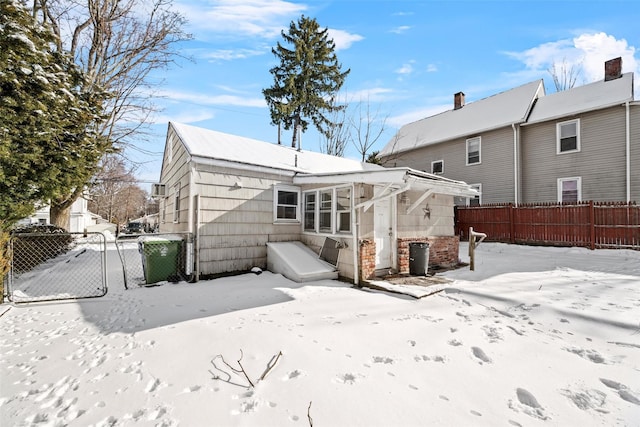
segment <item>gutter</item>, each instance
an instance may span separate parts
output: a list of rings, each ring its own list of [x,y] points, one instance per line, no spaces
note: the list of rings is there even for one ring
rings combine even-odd
[[[352,183],[351,188],[352,201],[351,216],[352,238],[352,250],[354,266],[354,285],[359,286],[359,275],[360,247],[358,243],[359,238],[358,219],[357,214],[359,209],[355,207],[355,203],[352,202],[355,200],[355,193],[356,187],[354,183]]]
[[[630,103],[628,100],[625,104],[625,116],[626,120],[625,139],[626,166],[626,198],[628,204],[631,199],[631,181],[630,158]]]
[[[518,143],[518,134],[516,124],[512,122],[513,138],[513,142],[514,164],[514,203],[516,207],[518,206],[519,196],[519,164],[518,160],[519,156]]]

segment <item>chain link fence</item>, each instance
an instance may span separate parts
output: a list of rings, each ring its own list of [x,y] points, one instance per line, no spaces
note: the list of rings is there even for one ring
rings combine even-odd
[[[125,234],[118,237],[115,243],[122,263],[125,287],[129,289],[139,286],[153,286],[163,282],[193,281],[195,277],[194,264],[194,241],[192,233],[153,233],[151,234]]]
[[[9,244],[9,248],[11,267],[6,279],[7,297],[11,302],[18,303],[100,297],[107,294],[106,257],[106,237],[101,233],[75,233],[58,232],[54,233],[17,233],[12,235]]]

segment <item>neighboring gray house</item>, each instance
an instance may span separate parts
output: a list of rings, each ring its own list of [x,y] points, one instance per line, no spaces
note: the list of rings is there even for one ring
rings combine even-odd
[[[605,62],[605,80],[545,96],[542,79],[466,105],[463,92],[454,95],[454,109],[403,126],[381,151],[380,156],[386,166],[404,166],[467,182],[481,193],[472,203],[501,203],[566,202],[578,200],[611,201],[640,200],[640,103],[634,101],[633,73],[621,74],[622,61],[618,58]]]
[[[409,263],[407,246],[412,241],[429,241],[432,247],[430,263],[447,266],[458,263],[458,238],[454,233],[454,197],[473,197],[476,193],[465,183],[406,168],[389,168],[241,137],[171,122],[168,129],[159,186],[155,187],[160,200],[160,232],[190,232],[196,236],[197,263],[201,277],[267,267],[267,246],[276,242],[301,242],[318,255],[323,246],[335,249],[332,261],[340,275],[357,283],[383,271],[408,272]]]

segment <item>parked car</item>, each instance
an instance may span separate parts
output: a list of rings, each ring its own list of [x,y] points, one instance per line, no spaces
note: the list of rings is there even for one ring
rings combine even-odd
[[[144,224],[139,222],[129,222],[123,231],[123,233],[128,234],[139,234],[144,233]]]

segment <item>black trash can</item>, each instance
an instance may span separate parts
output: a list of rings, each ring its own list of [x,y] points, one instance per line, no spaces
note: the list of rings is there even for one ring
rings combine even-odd
[[[429,260],[429,243],[425,242],[411,242],[409,245],[409,269],[410,275],[422,276],[426,276],[428,272]]]

